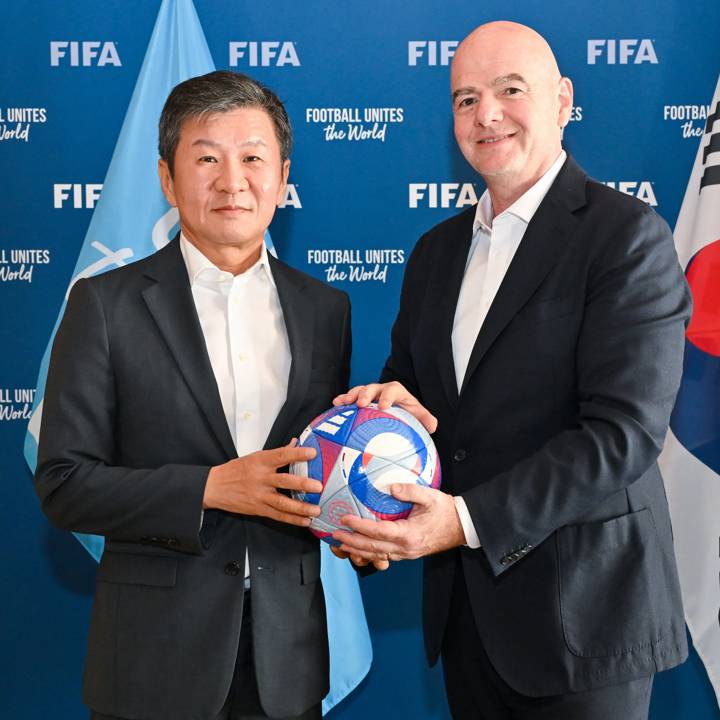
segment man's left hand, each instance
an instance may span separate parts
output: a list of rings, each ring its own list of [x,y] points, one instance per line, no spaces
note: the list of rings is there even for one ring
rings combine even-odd
[[[334,546],[330,546],[331,551],[338,559],[350,559],[355,566],[361,568],[369,565],[371,561],[366,558],[355,555],[352,555]],[[383,571],[387,570],[389,566],[389,560],[382,560],[375,558],[372,562],[376,570]]]
[[[379,560],[394,561],[404,559],[414,559],[464,545],[465,538],[453,497],[439,490],[408,484],[393,484],[390,491],[396,499],[415,504],[407,519],[392,521],[374,521],[349,515],[343,517],[341,522],[354,532],[342,530],[335,531],[332,536],[342,543],[340,550],[354,556],[372,561]]]

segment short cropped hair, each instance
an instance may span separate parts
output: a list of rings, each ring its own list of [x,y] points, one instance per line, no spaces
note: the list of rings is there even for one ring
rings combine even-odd
[[[282,103],[274,92],[247,75],[228,71],[215,71],[204,75],[191,78],[177,85],[168,96],[160,116],[158,146],[160,158],[166,161],[172,176],[174,159],[183,123],[189,119],[200,120],[212,114],[226,112],[238,108],[257,108],[266,111],[273,123],[280,150],[282,163],[289,158],[292,146],[292,131],[287,113]]]

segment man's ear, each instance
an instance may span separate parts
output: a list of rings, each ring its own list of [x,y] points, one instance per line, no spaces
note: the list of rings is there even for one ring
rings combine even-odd
[[[561,77],[558,89],[559,112],[558,113],[558,126],[563,129],[569,122],[573,104],[573,86],[571,80],[566,77]]]
[[[162,191],[166,199],[171,206],[177,207],[177,203],[175,197],[173,179],[167,162],[163,159],[159,159],[158,164],[158,172]]]
[[[285,198],[285,196],[289,174],[290,164],[290,160],[288,159],[283,162],[281,172],[282,177],[281,182],[276,200],[276,205],[280,205]]]

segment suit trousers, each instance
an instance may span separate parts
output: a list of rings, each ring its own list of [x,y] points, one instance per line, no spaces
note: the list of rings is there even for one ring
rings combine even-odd
[[[478,633],[469,599],[461,561],[458,553],[451,605],[441,653],[448,701],[454,720],[606,720],[619,717],[623,720],[647,720],[653,677],[649,676],[625,683],[577,693],[539,697],[524,696],[513,689],[498,675],[485,651]],[[517,652],[522,653],[522,646],[517,646]]]
[[[269,717],[264,713],[259,698],[253,658],[252,642],[251,593],[247,590],[244,600],[242,626],[237,658],[230,690],[226,702],[218,715],[207,720],[265,720]],[[276,720],[322,720],[321,704],[317,704],[302,714],[291,718],[281,718]],[[91,711],[90,720],[135,720],[106,715]],[[136,720],[172,720],[171,718],[147,718],[143,717]]]

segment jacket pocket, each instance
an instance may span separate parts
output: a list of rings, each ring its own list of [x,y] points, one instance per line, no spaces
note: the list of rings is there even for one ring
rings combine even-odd
[[[611,520],[564,527],[557,532],[560,609],[566,644],[574,655],[582,657],[601,657],[619,655],[651,647],[662,639],[662,630],[670,625],[672,614],[665,592],[664,572],[660,554],[659,542],[650,510],[644,509]]]
[[[165,587],[175,586],[178,560],[173,558],[125,553],[114,553],[105,551],[99,566],[97,577],[99,581],[111,583]]]

